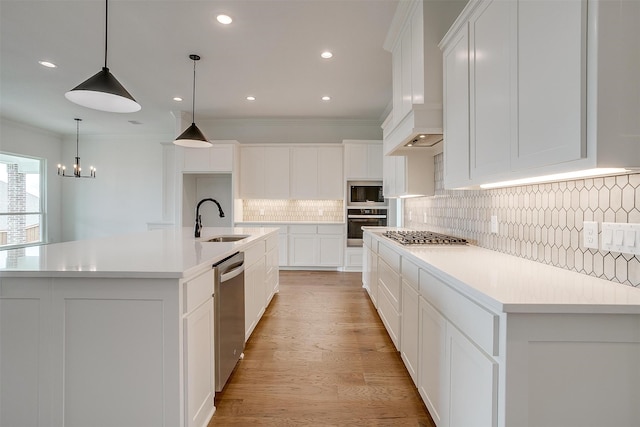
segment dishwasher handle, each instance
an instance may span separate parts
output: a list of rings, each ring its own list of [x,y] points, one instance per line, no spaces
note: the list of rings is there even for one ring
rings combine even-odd
[[[236,277],[240,274],[244,272],[244,261],[240,261],[229,266],[225,271],[221,272],[220,281],[221,283],[232,279]]]

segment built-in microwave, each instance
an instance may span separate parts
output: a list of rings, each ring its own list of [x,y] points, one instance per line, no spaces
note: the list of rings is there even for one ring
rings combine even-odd
[[[348,206],[386,206],[387,204],[383,195],[383,191],[382,182],[378,181],[349,181],[347,184]]]

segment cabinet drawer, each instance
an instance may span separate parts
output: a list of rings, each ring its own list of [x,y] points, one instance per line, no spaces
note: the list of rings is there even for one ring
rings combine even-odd
[[[380,242],[378,246],[378,252],[379,256],[383,258],[389,265],[393,270],[399,273],[400,271],[400,262],[401,256],[390,247],[384,243]]]
[[[425,271],[420,269],[419,278],[420,294],[453,324],[485,351],[492,356],[498,356],[498,342],[499,316],[485,309]]]
[[[316,234],[317,232],[317,226],[315,225],[289,225],[289,234]]]
[[[387,290],[390,301],[395,309],[395,310],[400,311],[401,282],[399,274],[392,269],[384,260],[379,260],[378,265],[378,276],[379,284]]]
[[[407,259],[403,257],[401,263],[401,269],[402,279],[406,282],[417,291],[419,290],[419,269],[417,265]]]
[[[385,327],[394,345],[399,352],[400,350],[400,342],[401,316],[394,306],[390,295],[386,289],[382,289],[378,294],[378,312]]]
[[[214,290],[214,274],[213,269],[209,271],[189,280],[184,284],[183,313],[188,313],[192,311],[204,302],[212,298]]]
[[[260,241],[254,245],[244,250],[244,256],[245,268],[246,268],[252,265],[261,258],[264,257],[265,251],[265,241]]]
[[[317,228],[317,233],[320,234],[343,234],[344,232],[344,227],[341,223],[336,225],[318,225]]]

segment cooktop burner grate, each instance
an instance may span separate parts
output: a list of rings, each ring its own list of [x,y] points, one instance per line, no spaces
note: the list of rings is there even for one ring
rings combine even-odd
[[[429,231],[387,231],[382,234],[386,237],[396,241],[401,244],[406,245],[464,245],[468,243],[466,239],[450,236]]]

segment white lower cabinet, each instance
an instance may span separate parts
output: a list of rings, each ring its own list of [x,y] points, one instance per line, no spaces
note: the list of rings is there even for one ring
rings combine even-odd
[[[376,240],[371,239],[370,235],[365,234],[363,237],[364,242],[363,245],[363,268],[362,272],[363,276],[363,286],[367,291],[374,306],[377,308],[378,282],[377,266],[378,264],[377,248],[378,244]]]
[[[414,383],[417,385],[419,344],[419,296],[417,290],[402,278],[402,299],[401,346],[401,357]]]
[[[215,363],[214,356],[214,307],[213,300],[210,296],[199,306],[184,317],[185,363],[185,373],[186,383],[185,387],[186,413],[186,427],[200,427],[206,425],[214,411],[215,375],[214,367]]]
[[[287,265],[297,267],[310,267],[314,266],[327,267],[338,267],[343,265],[343,257],[345,241],[344,234],[344,227],[341,223],[340,225],[290,225],[288,242],[289,246],[289,261]]]
[[[395,252],[387,245],[380,243],[378,253],[378,263],[377,267],[378,285],[378,312],[387,330],[396,349],[400,350],[401,340],[401,282],[400,271],[400,255]]]
[[[266,282],[266,271],[265,242],[262,241],[257,244],[247,249],[244,254],[245,260],[245,340],[248,340],[265,310],[265,304],[267,292],[265,284]]]
[[[447,399],[448,381],[445,368],[446,364],[446,319],[422,297],[419,297],[419,360],[417,388],[430,414],[437,426],[441,427],[446,425],[447,413],[444,406]]]
[[[451,427],[490,427],[497,426],[497,393],[498,365],[496,361],[484,354],[481,350],[450,323],[447,323],[446,339],[446,359],[445,372],[449,373],[448,400],[444,405],[448,412],[448,422],[443,424]]]

